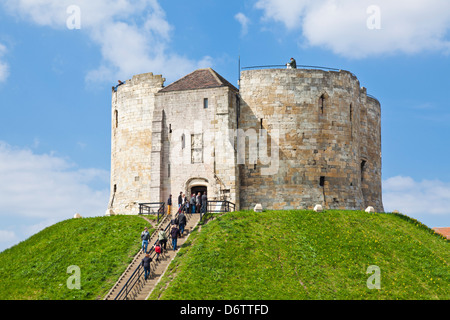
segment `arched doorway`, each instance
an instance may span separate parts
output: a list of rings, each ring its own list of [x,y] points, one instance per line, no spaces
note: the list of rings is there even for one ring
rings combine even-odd
[[[189,196],[190,195],[194,194],[197,195],[199,191],[202,195],[209,190],[208,189],[209,184],[207,179],[198,177],[196,178],[192,178],[187,181],[186,182],[185,188],[186,192],[189,192]]]
[[[207,187],[205,186],[192,186],[190,192],[191,196],[193,194],[197,195],[200,191],[201,196],[202,195],[206,192],[207,194]]]

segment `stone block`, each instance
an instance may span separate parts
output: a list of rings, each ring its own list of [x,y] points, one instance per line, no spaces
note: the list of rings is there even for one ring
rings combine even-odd
[[[322,212],[323,210],[323,209],[322,205],[317,204],[316,206],[315,204],[314,211],[317,212]]]
[[[254,208],[254,212],[262,212],[263,210],[262,205],[260,204],[256,204]]]
[[[374,207],[370,206],[368,206],[365,210],[365,212],[370,213],[374,213],[375,212]]]

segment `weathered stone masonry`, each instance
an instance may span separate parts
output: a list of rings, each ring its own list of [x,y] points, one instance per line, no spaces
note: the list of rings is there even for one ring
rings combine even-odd
[[[381,195],[381,113],[379,101],[368,96],[354,75],[346,71],[333,72],[318,70],[290,69],[270,69],[242,71],[239,91],[212,69],[200,69],[166,87],[161,76],[149,73],[135,76],[112,94],[112,131],[111,196],[109,208],[117,214],[137,214],[139,202],[165,202],[171,193],[175,200],[181,190],[187,194],[197,187],[207,188],[209,199],[226,199],[235,203],[239,209],[250,209],[260,202],[266,209],[311,209],[318,203],[326,208],[363,209],[370,205],[378,211],[383,211]]]

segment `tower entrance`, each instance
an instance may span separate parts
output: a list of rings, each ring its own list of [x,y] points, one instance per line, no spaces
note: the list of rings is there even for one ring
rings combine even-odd
[[[194,194],[196,195],[200,192],[201,196],[202,195],[206,192],[207,192],[207,187],[205,186],[193,186],[190,191],[190,195]]]

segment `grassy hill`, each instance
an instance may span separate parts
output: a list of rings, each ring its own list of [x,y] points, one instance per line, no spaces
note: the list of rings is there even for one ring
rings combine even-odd
[[[339,211],[332,210],[321,213],[306,211],[270,211],[262,213],[246,212],[230,213],[220,216],[194,231],[171,265],[163,278],[153,292],[149,299],[287,299],[450,299],[449,241],[415,220],[399,214],[369,214],[357,211]],[[374,273],[367,273],[368,266],[379,266],[381,289],[369,289],[366,282]]]
[[[140,233],[148,223],[139,216],[115,216],[113,217],[103,217],[66,220],[49,227],[15,246],[0,253],[0,300],[14,299],[19,300],[27,299],[74,300],[103,298],[126,268],[140,248]],[[80,271],[81,290],[67,288],[67,280],[75,273],[67,273],[68,266],[78,266]]]
[[[195,229],[150,297],[155,299],[326,299],[450,299],[449,242],[418,222],[401,215],[387,214],[369,214],[357,211],[330,211],[320,213],[305,211],[271,211],[260,213],[249,211],[224,214]],[[147,223],[139,216],[117,216],[66,220],[50,227],[0,254],[0,299],[24,299],[77,300],[103,298],[131,261],[140,246],[139,234]],[[381,289],[367,289],[367,281],[372,274],[367,274],[367,268],[372,265],[378,266],[381,274]],[[81,289],[67,289],[67,281],[72,274],[67,273],[67,267],[77,265],[81,272]]]

